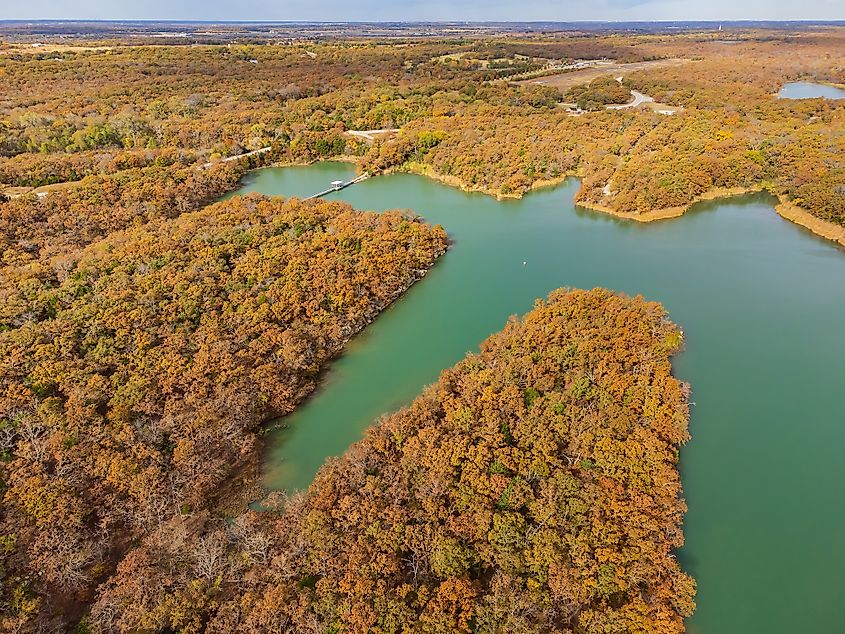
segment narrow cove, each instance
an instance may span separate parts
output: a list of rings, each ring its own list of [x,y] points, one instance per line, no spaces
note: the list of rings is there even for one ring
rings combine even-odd
[[[845,591],[837,573],[845,563],[845,508],[836,503],[845,472],[840,449],[845,442],[845,403],[838,397],[845,364],[845,342],[840,325],[845,309],[845,259],[840,249],[777,216],[766,193],[702,203],[679,219],[641,224],[578,208],[571,202],[579,184],[572,178],[557,188],[535,191],[520,200],[498,201],[482,194],[465,193],[416,175],[396,174],[371,179],[329,196],[363,209],[409,208],[445,228],[455,244],[427,276],[350,343],[327,374],[320,390],[283,422],[286,428],[271,435],[265,460],[267,486],[278,489],[305,488],[325,458],[342,453],[380,415],[402,406],[514,314],[529,311],[534,300],[561,286],[588,288],[602,286],[662,302],[686,333],[686,351],[676,359],[676,374],[693,385],[692,440],[682,452],[681,467],[689,510],[685,526],[687,544],[680,556],[687,571],[698,579],[698,609],[687,625],[691,633],[830,632],[839,629]],[[354,175],[349,164],[324,163],[310,166],[262,170],[249,175],[241,192],[306,196]]]

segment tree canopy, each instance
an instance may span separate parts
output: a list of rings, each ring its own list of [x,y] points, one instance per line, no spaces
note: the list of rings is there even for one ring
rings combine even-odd
[[[255,457],[256,436],[268,419],[290,412],[315,386],[320,370],[342,345],[430,267],[446,247],[445,233],[404,212],[360,213],[343,203],[272,199],[254,196],[218,203],[202,210],[113,233],[81,250],[67,268],[61,258],[8,270],[0,300],[0,432],[4,459],[0,466],[3,488],[0,530],[6,545],[3,598],[7,606],[5,628],[38,612],[60,610],[48,601],[84,599],[134,540],[174,515],[189,513],[208,505],[223,482]]]
[[[680,347],[683,337],[658,304],[600,291],[556,291],[522,319],[515,319],[432,385],[409,406],[380,420],[342,458],[327,462],[306,494],[243,516],[232,525],[175,523],[131,553],[101,590],[89,622],[98,631],[270,632],[287,631],[354,632],[576,632],[580,634],[683,632],[683,618],[693,611],[694,582],[681,569],[672,552],[683,543],[681,526],[684,509],[677,466],[679,446],[688,438],[687,387],[671,375],[670,355]]]

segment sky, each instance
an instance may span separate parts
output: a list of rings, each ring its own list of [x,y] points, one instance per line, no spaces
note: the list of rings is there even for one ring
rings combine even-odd
[[[845,0],[532,0],[526,3],[515,0],[193,0],[22,0],[0,0],[0,19],[137,19],[279,21],[373,21],[456,20],[479,21],[567,21],[598,20],[602,21],[667,20],[845,20]]]

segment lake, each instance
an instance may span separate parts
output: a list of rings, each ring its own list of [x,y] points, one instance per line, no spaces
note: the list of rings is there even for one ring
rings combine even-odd
[[[811,82],[802,81],[800,82],[793,82],[785,84],[777,96],[783,99],[805,99],[816,98],[839,99],[845,99],[845,89],[830,85]]]
[[[689,510],[685,523],[686,545],[679,557],[698,583],[698,611],[687,623],[691,634],[826,634],[842,631],[845,620],[845,504],[841,501],[845,473],[845,402],[842,383],[845,372],[845,255],[840,249],[777,216],[766,193],[700,204],[681,218],[644,225],[579,208],[572,203],[579,184],[572,178],[559,187],[532,192],[520,200],[498,201],[485,195],[462,192],[416,175],[397,174],[373,178],[329,196],[365,209],[410,208],[448,231],[455,243],[434,269],[354,340],[331,366],[319,391],[286,420],[287,429],[270,435],[265,463],[267,485],[276,488],[305,488],[326,457],[342,453],[378,416],[406,404],[446,368],[473,351],[484,338],[503,327],[509,315],[527,312],[537,298],[560,286],[588,288],[602,286],[660,301],[685,332],[686,350],[674,359],[675,374],[692,384],[691,442],[681,451],[681,468]],[[354,168],[337,162],[260,171],[248,175],[241,191],[303,196],[324,189],[331,180],[351,178]]]

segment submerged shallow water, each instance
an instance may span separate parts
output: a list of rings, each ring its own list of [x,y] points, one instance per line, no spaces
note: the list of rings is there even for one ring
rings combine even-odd
[[[348,345],[342,357],[333,362],[319,391],[284,421],[287,428],[271,435],[265,462],[267,484],[274,488],[305,488],[325,458],[342,453],[377,417],[409,402],[444,369],[476,349],[484,338],[503,327],[509,315],[527,312],[535,300],[557,287],[606,287],[660,301],[685,332],[686,350],[674,359],[675,374],[693,385],[691,428],[693,439],[681,452],[681,468],[688,506],[682,564],[698,581],[698,611],[687,623],[690,634],[826,634],[842,631],[845,614],[845,510],[840,491],[845,478],[845,401],[841,398],[845,364],[845,254],[835,246],[778,217],[772,209],[773,199],[764,194],[700,204],[680,218],[643,225],[575,207],[576,180],[507,202],[454,189],[419,176],[398,174],[374,178],[331,195],[363,209],[411,208],[431,222],[443,224],[455,243],[432,271]],[[351,165],[325,163],[311,166],[261,170],[248,176],[241,192],[306,196],[325,188],[330,181],[353,176]]]

